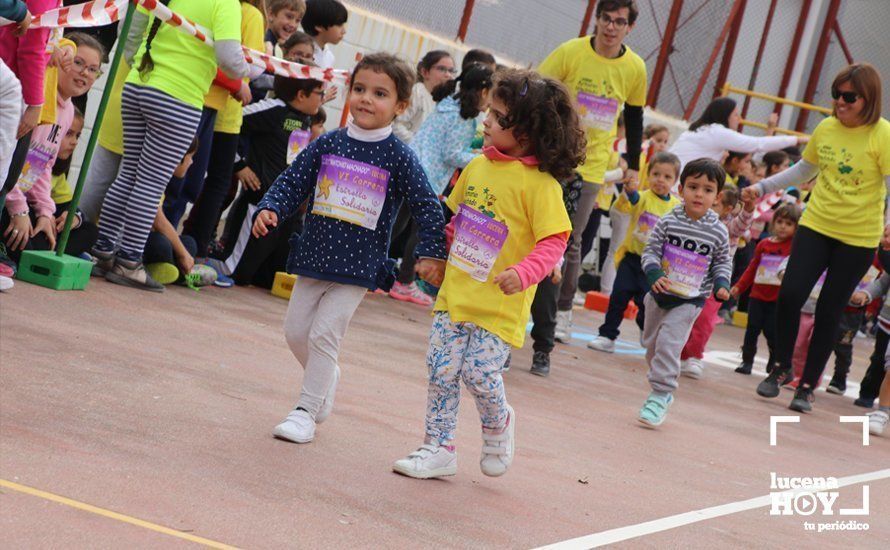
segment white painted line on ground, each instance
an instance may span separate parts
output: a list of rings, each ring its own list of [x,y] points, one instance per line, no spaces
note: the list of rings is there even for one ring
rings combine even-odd
[[[702,509],[601,532],[540,547],[540,550],[581,550],[598,547],[648,535],[707,520],[764,507],[771,505],[772,497],[768,494],[763,496]],[[873,472],[838,478],[838,487],[843,487],[890,478],[890,468]],[[784,492],[795,494],[812,493],[819,489],[792,490]]]

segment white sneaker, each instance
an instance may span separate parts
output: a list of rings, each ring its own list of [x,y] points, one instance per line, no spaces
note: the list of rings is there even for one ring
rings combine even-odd
[[[575,295],[573,299],[573,305],[582,306],[584,306],[586,302],[586,293],[580,292],[581,291],[575,293]]]
[[[614,353],[615,347],[615,341],[606,337],[602,336],[597,336],[594,340],[590,341],[587,346],[590,349],[603,352],[610,353]]]
[[[315,423],[318,424],[323,423],[331,414],[333,407],[335,395],[340,376],[340,369],[338,365],[335,368],[335,377],[326,395],[319,411],[315,419]]]
[[[5,276],[0,276],[0,291],[6,291],[14,287],[14,282],[12,278]]]
[[[880,410],[868,413],[869,421],[869,432],[873,435],[882,435],[886,426],[890,420],[890,415],[884,411]]]
[[[295,410],[289,414],[285,420],[274,428],[273,435],[278,438],[297,443],[307,443],[313,440],[316,425],[310,414],[303,410]]]
[[[703,364],[700,358],[690,358],[685,361],[681,361],[681,375],[694,379],[700,379],[703,373]]]
[[[442,446],[431,444],[424,444],[405,458],[395,461],[392,468],[394,472],[410,477],[420,479],[425,479],[455,475],[457,471],[457,453]]]
[[[482,433],[483,443],[480,465],[482,473],[491,477],[497,477],[504,474],[512,463],[515,451],[515,412],[511,406],[507,405],[508,414],[507,425],[503,432],[499,434]]]
[[[557,311],[556,318],[556,327],[554,337],[555,340],[562,343],[570,343],[571,339],[572,323],[572,310],[567,311]]]

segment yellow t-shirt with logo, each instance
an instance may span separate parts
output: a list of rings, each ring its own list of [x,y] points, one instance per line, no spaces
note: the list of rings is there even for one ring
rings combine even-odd
[[[241,43],[248,48],[264,52],[264,38],[265,26],[263,14],[252,5],[246,2],[241,2],[241,9],[242,18],[241,25]],[[242,122],[242,103],[234,98],[225,90],[226,100],[223,108],[218,112],[214,128],[215,132],[230,134],[239,134]]]
[[[655,224],[660,218],[680,204],[680,200],[671,193],[667,201],[649,189],[641,192],[637,203],[630,206],[629,211],[631,218],[627,233],[623,242],[616,253],[614,261],[617,266],[627,253],[635,254],[641,256],[648,241],[648,236]],[[619,203],[631,204],[624,193],[618,199]]]
[[[819,167],[819,173],[807,206],[800,221],[801,225],[852,246],[872,248],[878,246],[883,233],[886,190],[884,178],[890,174],[890,122],[883,118],[873,125],[854,128],[845,127],[837,118],[832,116],[822,121],[816,128],[803,154],[803,159]]]
[[[154,67],[143,79],[138,71],[147,41],[142,43],[133,61],[133,68],[128,75],[127,82],[135,85],[155,88],[199,110],[203,107],[204,97],[216,75],[217,63],[213,47],[167,24],[162,24],[152,41],[151,50]],[[233,0],[172,0],[168,6],[171,10],[210,31],[214,41],[231,40],[240,41],[241,11],[238,3]],[[149,22],[149,29],[153,23],[153,17]]]
[[[463,170],[446,204],[456,214],[461,206],[468,207],[492,224],[507,230],[500,243],[500,251],[486,257],[495,261],[487,274],[476,273],[474,278],[466,269],[472,269],[460,261],[468,247],[492,251],[488,244],[470,236],[470,231],[462,228],[459,215],[445,276],[434,309],[448,312],[453,322],[471,322],[491,332],[516,348],[523,345],[531,304],[535,295],[536,285],[510,296],[505,295],[493,279],[506,269],[519,263],[532,251],[538,241],[551,236],[571,232],[571,224],[564,205],[561,187],[551,175],[517,161],[494,161],[479,155]]]
[[[564,43],[555,50],[539,65],[538,70],[542,75],[562,81],[568,88],[577,105],[578,111],[587,133],[587,155],[585,163],[578,167],[578,172],[585,181],[602,184],[616,130],[617,119],[624,104],[643,106],[646,100],[647,76],[645,62],[626,45],[622,56],[612,59],[601,56],[594,51],[591,37],[581,37]]]

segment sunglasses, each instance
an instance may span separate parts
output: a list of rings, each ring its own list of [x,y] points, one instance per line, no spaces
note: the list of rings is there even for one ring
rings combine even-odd
[[[831,97],[835,100],[842,98],[845,103],[850,104],[854,103],[861,97],[858,93],[854,92],[841,92],[838,90],[832,90]]]

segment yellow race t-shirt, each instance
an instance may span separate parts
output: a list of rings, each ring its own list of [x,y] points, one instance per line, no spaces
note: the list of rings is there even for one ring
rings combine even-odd
[[[263,14],[256,8],[247,2],[241,2],[241,43],[248,48],[264,52],[264,38],[265,26]],[[228,134],[239,134],[243,118],[241,101],[235,99],[226,91],[226,101],[223,109],[218,112],[213,131]]]
[[[618,207],[623,204],[630,205],[629,210],[631,217],[627,233],[623,242],[616,253],[614,260],[617,266],[627,253],[635,254],[641,256],[648,241],[649,235],[658,220],[667,213],[680,204],[680,200],[672,194],[666,200],[649,189],[641,192],[637,203],[632,206],[624,193],[618,199]]]
[[[647,78],[645,62],[627,46],[621,56],[611,59],[600,56],[594,50],[591,37],[581,37],[564,43],[555,50],[539,65],[538,70],[542,75],[562,81],[568,88],[576,102],[578,111],[587,133],[587,155],[585,163],[578,167],[578,172],[586,182],[602,184],[616,130],[617,119],[624,104],[643,106],[646,100]]]
[[[98,144],[107,150],[119,155],[123,155],[123,137],[121,107],[121,97],[124,84],[127,80],[130,68],[122,57],[120,63],[108,100],[107,106],[99,133]]]
[[[846,127],[836,118],[832,116],[822,121],[816,128],[803,154],[803,159],[819,167],[819,174],[800,224],[813,230],[852,246],[873,248],[879,244],[883,233],[886,190],[884,178],[890,174],[890,122],[883,118],[873,125],[851,128]]]
[[[67,175],[63,173],[58,175],[53,175],[51,179],[51,197],[55,204],[64,204],[70,202],[73,198],[73,191],[67,179]]]
[[[152,42],[151,51],[154,67],[143,79],[138,71],[145,48],[146,40],[142,43],[134,59],[133,67],[127,78],[127,83],[154,88],[200,110],[203,106],[204,97],[216,75],[217,63],[213,47],[167,24],[162,24]],[[168,6],[171,10],[209,31],[215,41],[228,40],[241,41],[241,11],[236,0],[172,0]],[[153,17],[149,22],[149,29],[153,23]]]
[[[517,161],[494,161],[480,155],[472,160],[463,171],[447,201],[448,207],[456,213],[454,238],[443,282],[434,309],[448,312],[453,322],[470,322],[491,332],[517,348],[523,345],[531,304],[535,294],[536,285],[510,296],[505,295],[493,281],[498,274],[522,261],[534,248],[538,241],[551,236],[571,232],[571,224],[563,202],[561,187],[551,175]]]

